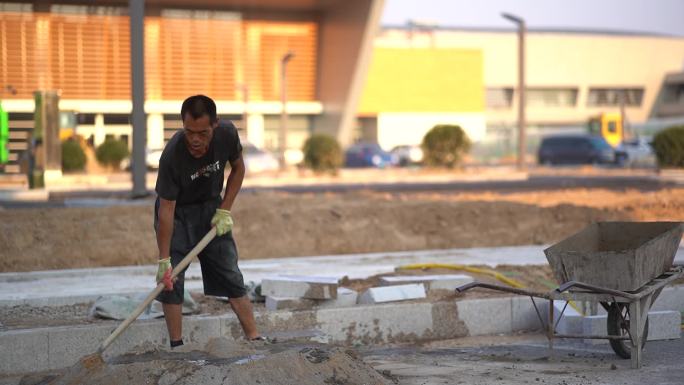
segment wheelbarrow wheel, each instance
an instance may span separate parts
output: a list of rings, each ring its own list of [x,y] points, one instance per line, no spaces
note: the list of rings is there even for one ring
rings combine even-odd
[[[607,325],[607,330],[609,335],[625,336],[629,337],[630,321],[629,308],[627,304],[619,303],[614,303],[608,308]],[[631,358],[631,340],[615,340],[611,339],[609,341],[612,348],[617,355],[622,358],[627,359]],[[647,318],[645,323],[644,330],[642,337],[642,350],[646,342],[647,341],[649,324]]]

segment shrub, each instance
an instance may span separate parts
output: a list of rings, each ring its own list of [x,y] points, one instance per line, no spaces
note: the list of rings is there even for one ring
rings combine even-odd
[[[424,161],[427,165],[452,168],[460,163],[462,156],[470,150],[471,143],[463,129],[457,125],[436,125],[426,134],[421,145],[424,153]]]
[[[684,126],[672,126],[656,134],[653,141],[653,147],[660,167],[665,167],[684,168]]]
[[[69,139],[61,143],[62,161],[62,170],[66,172],[75,171],[80,171],[84,169],[87,161],[86,155],[78,140]]]
[[[341,167],[343,160],[341,147],[335,138],[328,135],[320,134],[314,134],[306,140],[303,147],[304,159],[304,165],[309,168],[318,172],[329,171],[334,173]]]
[[[129,152],[127,144],[125,142],[110,138],[96,148],[96,153],[95,153],[97,161],[104,166],[110,167],[114,169],[119,169],[122,160],[129,156]]]

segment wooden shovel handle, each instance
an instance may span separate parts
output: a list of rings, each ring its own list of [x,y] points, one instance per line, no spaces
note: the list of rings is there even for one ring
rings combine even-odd
[[[151,302],[161,293],[164,288],[164,283],[160,282],[156,287],[145,299],[111,334],[100,346],[98,349],[98,353],[102,353],[134,320],[138,318]],[[216,228],[214,226],[200,241],[181,261],[172,271],[171,275],[172,279],[174,278],[189,265],[194,258],[211,242],[216,235]]]

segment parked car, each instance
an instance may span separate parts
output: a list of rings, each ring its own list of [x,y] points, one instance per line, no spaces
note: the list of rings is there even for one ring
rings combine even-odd
[[[655,167],[657,163],[655,152],[652,146],[652,139],[647,137],[637,137],[632,139],[626,140],[619,144],[616,149],[616,153],[617,163],[626,167]]]
[[[382,149],[378,144],[372,143],[358,143],[348,148],[345,153],[345,167],[376,167],[381,168],[390,167],[396,165],[397,163],[396,157]]]
[[[146,149],[146,165],[147,169],[153,170],[157,170],[159,168],[159,164],[163,149]],[[131,155],[129,157],[121,161],[120,166],[121,170],[130,170],[131,166]]]
[[[421,147],[417,145],[401,145],[393,148],[390,153],[396,157],[399,166],[405,166],[418,164],[422,162],[424,156],[423,151]]]
[[[243,150],[243,160],[245,164],[246,172],[250,174],[271,171],[275,171],[279,169],[279,162],[275,155],[259,148],[248,142],[242,142]]]
[[[538,160],[539,164],[612,164],[616,161],[615,151],[602,137],[587,135],[558,135],[556,136],[550,136],[543,139],[538,152]]]

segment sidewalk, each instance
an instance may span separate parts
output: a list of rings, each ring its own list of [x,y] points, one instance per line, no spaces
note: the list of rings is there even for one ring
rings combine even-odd
[[[472,264],[495,266],[500,264],[517,265],[534,265],[547,263],[543,250],[546,246],[529,246],[436,250],[308,257],[246,260],[239,262],[246,282],[259,282],[266,277],[280,275],[304,275],[340,278],[347,276],[351,279],[363,279],[377,274],[393,272],[396,266],[418,263]],[[102,295],[145,293],[151,291],[156,270],[156,265],[26,272],[22,273],[0,273],[0,306],[11,306],[25,304],[36,306],[58,306],[92,301]],[[187,270],[185,287],[189,290],[199,292],[203,290],[200,265],[196,260]],[[680,247],[675,258],[675,263],[684,263],[684,247]]]

